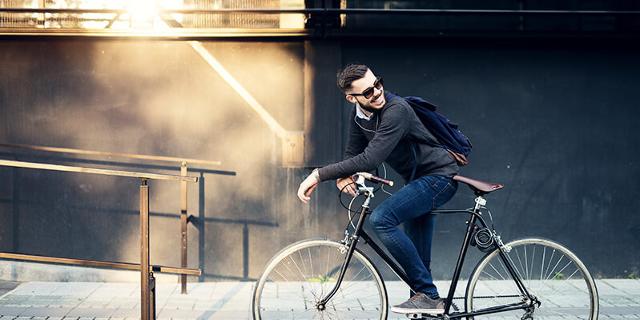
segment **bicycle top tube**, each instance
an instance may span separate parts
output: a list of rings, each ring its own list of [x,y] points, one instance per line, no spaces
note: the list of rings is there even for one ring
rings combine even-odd
[[[467,184],[477,196],[475,199],[475,204],[473,208],[459,209],[435,209],[430,212],[432,214],[447,214],[464,213],[474,215],[480,219],[482,226],[487,226],[480,213],[479,209],[484,207],[486,204],[486,199],[482,196],[484,195],[503,188],[502,184],[484,182],[457,175],[452,179]],[[371,182],[384,184],[390,186],[394,186],[394,181],[385,179],[366,172],[358,172],[352,176],[354,182],[358,188],[358,193],[366,196],[367,198],[361,207],[365,208],[369,208],[370,199],[374,197],[375,190],[372,188],[365,185],[365,180]]]

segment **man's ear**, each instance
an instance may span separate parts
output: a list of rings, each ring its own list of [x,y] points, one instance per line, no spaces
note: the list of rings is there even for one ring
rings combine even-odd
[[[354,96],[350,95],[346,95],[345,97],[347,101],[353,104],[357,103],[357,99]]]

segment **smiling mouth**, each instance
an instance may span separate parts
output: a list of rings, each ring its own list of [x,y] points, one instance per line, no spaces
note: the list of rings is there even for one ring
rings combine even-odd
[[[383,95],[381,93],[380,95],[376,97],[372,100],[371,101],[372,104],[380,104],[378,103],[382,102],[381,96]]]

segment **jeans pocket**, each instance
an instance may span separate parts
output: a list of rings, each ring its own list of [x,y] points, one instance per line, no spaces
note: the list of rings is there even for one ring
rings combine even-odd
[[[455,193],[457,189],[457,184],[455,187],[449,182],[445,182],[444,186],[439,190],[437,192],[433,197],[432,210],[437,208],[443,205],[451,199]]]
[[[438,193],[445,187],[448,182],[448,178],[447,178],[443,176],[430,176],[427,180],[428,185],[429,185],[434,192]]]

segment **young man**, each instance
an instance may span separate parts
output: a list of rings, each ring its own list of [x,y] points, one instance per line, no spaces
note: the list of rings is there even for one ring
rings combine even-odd
[[[444,302],[439,296],[430,272],[431,246],[434,229],[434,217],[430,212],[448,201],[456,192],[457,184],[452,178],[459,170],[456,162],[445,149],[439,147],[436,139],[422,123],[405,100],[396,96],[385,94],[381,77],[377,77],[367,66],[354,64],[345,67],[338,75],[338,85],[345,95],[347,101],[355,105],[351,117],[352,121],[344,160],[313,171],[299,186],[298,195],[301,201],[308,203],[311,194],[320,181],[337,179],[337,187],[354,196],[356,191],[351,177],[354,173],[375,170],[381,163],[386,162],[407,181],[406,185],[375,208],[369,219],[382,242],[407,273],[411,288],[416,293],[409,300],[392,308],[392,312],[440,314],[444,312]],[[398,226],[404,222],[406,234]]]

